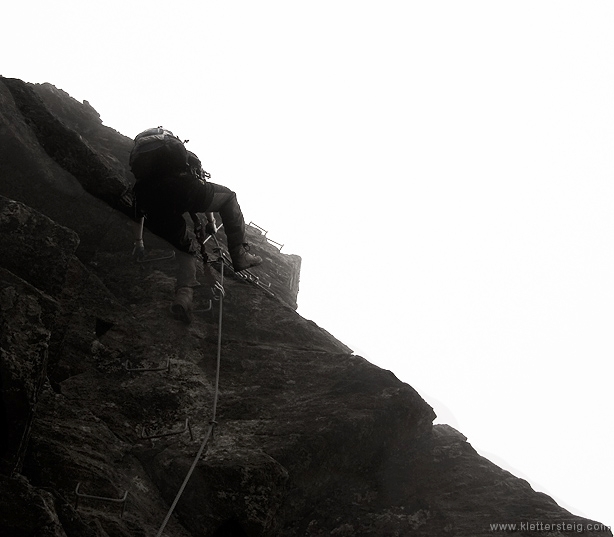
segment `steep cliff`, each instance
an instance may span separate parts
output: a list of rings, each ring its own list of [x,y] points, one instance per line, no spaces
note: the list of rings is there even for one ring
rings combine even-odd
[[[223,316],[204,285],[196,291],[200,309],[189,327],[172,320],[168,307],[173,288],[173,259],[136,264],[131,257],[131,228],[126,194],[133,180],[126,164],[132,141],[102,124],[96,110],[48,84],[34,86],[15,79],[0,79],[0,363],[2,439],[0,446],[0,529],[12,536],[139,536],[156,535],[209,429],[214,431],[163,533],[170,536],[275,535],[285,536],[492,535],[495,524],[517,524],[518,535],[573,535],[595,523],[570,514],[545,495],[477,454],[463,435],[446,425],[433,426],[434,412],[410,386],[358,356],[323,329],[295,313],[301,259],[283,254],[253,227],[249,239],[266,261],[248,282],[224,270]],[[149,255],[161,258],[171,247],[149,233],[146,238]],[[221,358],[219,399],[215,399],[218,351]],[[613,535],[603,528],[593,535]]]

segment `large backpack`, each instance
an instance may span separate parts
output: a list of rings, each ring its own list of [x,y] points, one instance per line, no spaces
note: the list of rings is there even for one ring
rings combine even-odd
[[[191,176],[197,179],[204,184],[207,180],[211,178],[211,175],[202,168],[202,164],[200,160],[196,154],[188,150],[187,152],[187,156],[189,172]]]
[[[188,153],[183,142],[170,131],[160,127],[145,130],[135,137],[133,147],[130,154],[129,163],[137,182],[164,175],[183,172],[189,170],[188,159]]]

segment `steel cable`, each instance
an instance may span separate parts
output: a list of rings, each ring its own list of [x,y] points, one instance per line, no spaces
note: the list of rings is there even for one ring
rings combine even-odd
[[[218,326],[217,353],[217,359],[214,394],[212,416],[207,431],[194,460],[168,512],[156,536],[161,537],[166,526],[194,471],[213,432],[216,422],[217,405],[219,394],[219,383],[221,363],[221,346],[223,305],[224,293],[223,289],[224,281],[224,262],[220,246],[214,235],[212,235],[217,245],[216,249],[220,253],[219,258],[221,265],[220,271],[221,277],[221,289],[219,305]]]

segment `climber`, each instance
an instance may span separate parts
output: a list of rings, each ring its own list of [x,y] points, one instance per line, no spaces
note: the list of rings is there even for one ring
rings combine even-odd
[[[204,172],[200,161],[194,153],[187,151],[181,142],[169,131],[159,128],[146,130],[135,138],[135,144],[130,157],[131,168],[137,180],[133,189],[136,225],[134,251],[135,256],[142,256],[144,252],[142,233],[144,219],[151,231],[171,243],[177,251],[177,266],[175,296],[171,309],[175,317],[189,324],[193,298],[193,288],[199,285],[196,279],[196,253],[199,249],[193,233],[188,230],[184,214],[189,213],[197,228],[199,221],[196,213],[205,213],[207,221],[204,231],[210,234],[216,233],[217,229],[213,213],[219,212],[227,239],[228,247],[234,270],[238,272],[260,264],[263,258],[250,253],[246,239],[244,218],[235,193],[226,187],[206,181],[210,176]]]

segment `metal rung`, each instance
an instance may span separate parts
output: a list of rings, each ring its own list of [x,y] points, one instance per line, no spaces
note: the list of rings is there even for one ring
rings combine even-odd
[[[100,501],[112,503],[122,503],[121,513],[120,517],[123,517],[124,512],[127,498],[128,494],[128,490],[126,490],[122,498],[111,498],[92,495],[80,493],[79,490],[81,483],[79,481],[75,490],[75,496],[76,496],[74,509],[77,510],[78,508],[80,498]]]
[[[187,431],[189,432],[190,438],[193,442],[194,439],[191,427],[189,423],[189,418],[186,418],[184,427],[182,430],[169,432],[165,433],[160,433],[152,435],[146,435],[146,429],[142,426],[141,435],[141,439],[150,439],[148,440],[181,434]]]
[[[259,278],[250,272],[246,270],[247,271],[235,272],[236,276],[245,281],[253,284],[267,292],[271,296],[275,296],[273,292],[270,291],[271,283],[265,283],[261,282]]]
[[[268,288],[272,287],[270,283],[266,283],[260,280],[260,278],[256,277],[255,276],[254,283],[255,283],[260,286],[267,288]]]
[[[268,232],[259,226],[254,223],[250,221],[248,225],[249,226],[253,227],[261,231],[265,237]]]
[[[267,241],[274,244],[274,245],[278,246],[280,252],[284,245],[273,240],[269,238],[267,238]]]
[[[212,310],[212,299],[209,299],[209,302],[208,307],[207,307],[203,309],[201,308],[193,310],[195,314],[196,313],[206,312]]]
[[[170,368],[171,362],[169,357],[166,365],[161,367],[153,368],[131,368],[131,363],[127,359],[124,365],[126,371],[133,372],[146,372],[165,371],[170,372]]]
[[[255,285],[259,287],[265,291],[269,296],[274,297],[275,297],[275,294],[266,287],[264,287],[261,283],[257,282],[255,282]]]
[[[137,259],[137,263],[143,263],[156,262],[158,261],[174,259],[175,257],[175,253],[173,250],[171,253],[162,255],[162,256],[157,257],[153,258],[149,258]]]
[[[270,288],[271,287],[271,283],[265,283],[260,280],[260,277],[255,275],[249,271],[244,271],[246,275],[245,278],[249,281],[258,285],[266,288]]]

